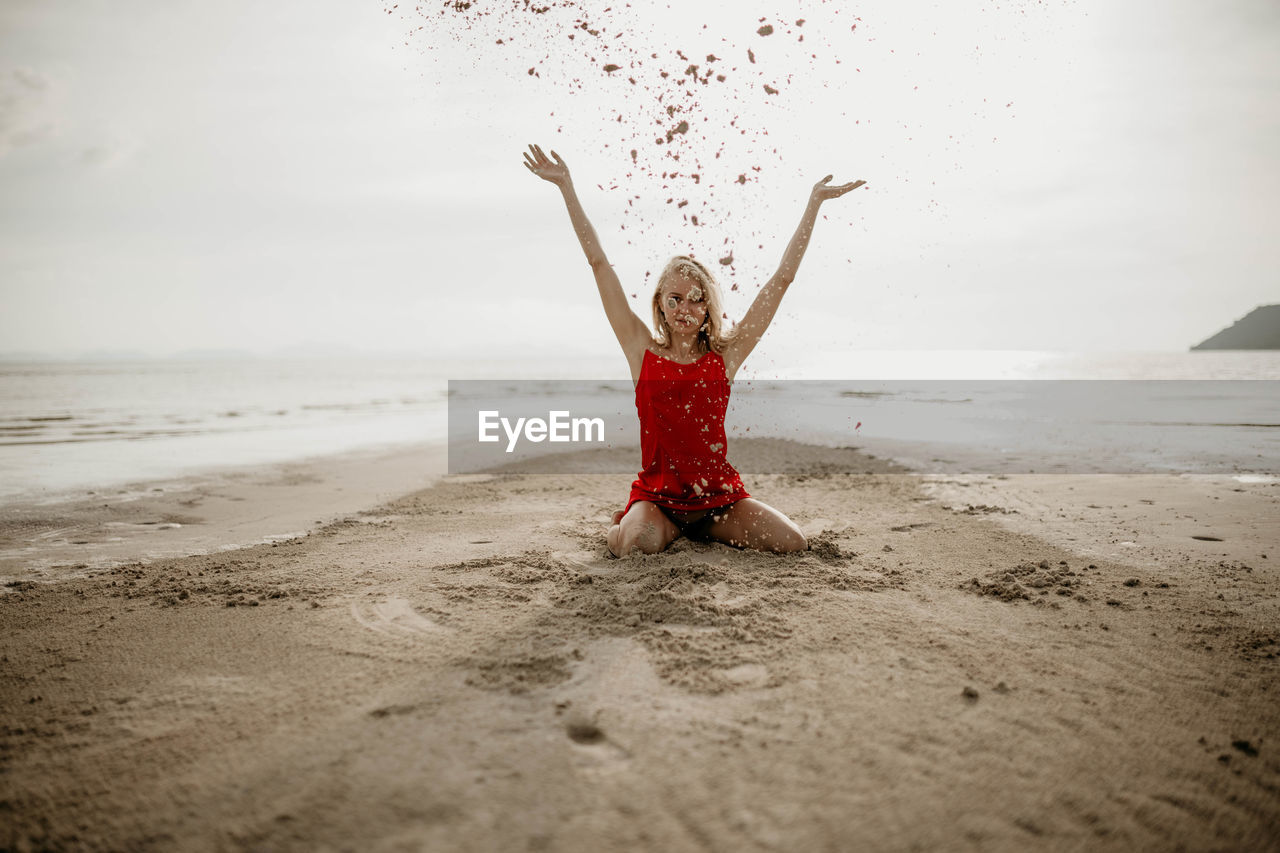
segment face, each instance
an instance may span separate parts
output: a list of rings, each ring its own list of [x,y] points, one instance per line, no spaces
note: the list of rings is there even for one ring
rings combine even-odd
[[[675,334],[696,333],[707,319],[707,307],[701,285],[695,280],[682,273],[671,278],[660,290],[660,303],[663,316]]]

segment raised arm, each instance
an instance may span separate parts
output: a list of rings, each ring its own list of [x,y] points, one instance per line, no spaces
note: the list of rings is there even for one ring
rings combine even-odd
[[[828,175],[814,186],[799,225],[786,249],[776,272],[764,285],[739,324],[725,354],[727,372],[731,378],[759,341],[774,318],[783,296],[794,279],[809,242],[822,203],[841,196],[865,184],[862,180],[839,185],[831,185],[832,176]]]
[[[638,366],[651,335],[644,323],[630,308],[618,277],[609,263],[597,235],[577,197],[567,165],[555,151],[550,152],[554,160],[547,158],[538,145],[531,145],[524,156],[526,166],[533,174],[556,185],[561,191],[570,219],[595,278],[602,303],[611,326],[629,362],[633,362],[633,375],[638,375]]]

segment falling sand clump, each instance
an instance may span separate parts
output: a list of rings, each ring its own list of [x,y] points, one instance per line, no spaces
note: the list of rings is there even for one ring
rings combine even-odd
[[[630,168],[599,189],[627,193],[624,230],[628,241],[653,231],[667,216],[663,209],[646,206],[642,200],[660,195],[677,201],[683,225],[725,230],[734,210],[760,203],[739,190],[750,174],[759,175],[768,165],[781,166],[785,161],[766,129],[775,121],[786,122],[787,99],[821,97],[819,88],[795,86],[799,79],[823,79],[862,46],[855,18],[834,3],[822,4],[812,19],[727,18],[709,24],[692,20],[676,45],[648,34],[629,5],[620,3],[601,10],[575,0],[545,6],[517,0],[492,4],[456,2],[433,5],[383,4],[387,15],[398,16],[408,29],[405,44],[430,53],[450,44],[463,47],[474,62],[509,71],[510,78],[547,102],[550,116],[572,112],[578,120],[597,112],[591,145],[626,152],[618,168]],[[748,232],[753,242],[761,242],[759,232]]]

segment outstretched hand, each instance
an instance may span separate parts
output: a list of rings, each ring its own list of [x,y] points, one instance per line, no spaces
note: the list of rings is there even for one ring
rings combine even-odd
[[[569,170],[567,165],[553,149],[551,153],[553,160],[548,158],[539,146],[531,144],[528,152],[524,153],[525,165],[532,173],[545,180],[562,187],[570,182]]]
[[[860,180],[839,185],[830,185],[833,175],[829,175],[814,185],[811,196],[821,202],[839,197],[864,185],[866,181]]]

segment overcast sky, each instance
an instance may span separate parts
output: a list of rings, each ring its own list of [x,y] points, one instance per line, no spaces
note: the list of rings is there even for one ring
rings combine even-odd
[[[778,262],[813,182],[828,173],[869,185],[825,207],[808,256],[761,351],[778,360],[797,348],[886,349],[1182,350],[1279,295],[1280,7],[1272,0],[1098,0],[1027,2],[714,3],[557,5],[541,15],[517,10],[521,3],[478,0],[468,11],[366,0],[167,2],[4,0],[0,15],[0,352],[171,351],[228,348],[267,352],[306,344],[496,356],[587,352],[613,358],[616,348],[557,192],[522,169],[521,148],[535,140],[565,157],[610,258],[645,318],[653,274],[672,253],[693,251],[720,272],[735,317]],[[681,119],[691,130],[664,139]]]

